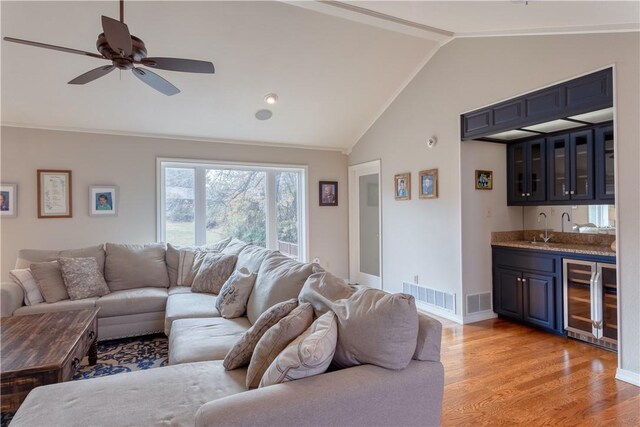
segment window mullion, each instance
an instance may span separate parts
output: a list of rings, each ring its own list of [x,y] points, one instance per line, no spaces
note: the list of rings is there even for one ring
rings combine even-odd
[[[270,169],[267,173],[267,186],[265,194],[266,198],[265,202],[266,206],[266,220],[267,228],[266,232],[267,242],[267,248],[276,250],[278,249],[277,242],[276,208],[276,172]]]
[[[197,246],[206,244],[206,169],[203,167],[197,167],[195,171],[194,201],[195,205],[195,243]]]

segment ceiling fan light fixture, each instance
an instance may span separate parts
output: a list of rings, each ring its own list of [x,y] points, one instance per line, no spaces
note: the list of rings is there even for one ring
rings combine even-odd
[[[264,100],[267,104],[272,105],[276,103],[278,99],[278,95],[274,93],[269,93],[271,94],[267,94],[264,98]]]

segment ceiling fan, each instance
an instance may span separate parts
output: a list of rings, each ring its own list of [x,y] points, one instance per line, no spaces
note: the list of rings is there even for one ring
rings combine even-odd
[[[99,54],[37,42],[9,37],[3,37],[6,41],[82,55],[110,61],[112,65],[105,65],[89,71],[68,82],[70,84],[84,85],[109,73],[115,69],[126,70],[131,70],[136,77],[154,89],[168,96],[174,95],[180,92],[178,88],[160,76],[147,69],[138,66],[142,65],[152,68],[164,70],[198,73],[215,73],[214,66],[211,62],[187,59],[162,57],[147,57],[147,52],[144,42],[140,39],[130,34],[128,27],[124,22],[124,0],[120,0],[120,21],[116,20],[106,16],[102,16],[103,33],[99,34],[96,44]]]

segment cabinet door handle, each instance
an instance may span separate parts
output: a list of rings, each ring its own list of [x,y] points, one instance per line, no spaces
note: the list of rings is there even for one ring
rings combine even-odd
[[[76,357],[77,358],[74,358],[72,362],[72,367],[77,370],[80,365],[80,359]]]
[[[518,282],[521,282],[522,280],[519,276],[517,279]]]
[[[521,196],[524,197],[526,196],[526,193],[522,193]]]
[[[95,331],[90,331],[89,335],[89,339],[92,340],[95,338]]]
[[[526,283],[526,279],[524,277],[522,280],[523,283]]]
[[[526,193],[527,197],[531,196],[531,193],[527,193],[527,195]]]
[[[576,194],[575,193],[575,191],[571,190],[570,193],[572,195]]]
[[[569,195],[569,191],[565,191],[564,193],[565,195]]]

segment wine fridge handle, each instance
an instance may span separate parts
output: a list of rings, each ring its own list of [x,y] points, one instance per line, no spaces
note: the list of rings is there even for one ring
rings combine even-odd
[[[595,327],[595,323],[594,323],[597,319],[596,311],[597,299],[595,281],[596,273],[595,268],[591,275],[590,282],[590,288],[591,310],[592,332],[595,337],[597,335],[597,331]]]

